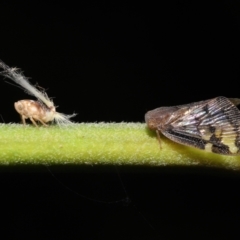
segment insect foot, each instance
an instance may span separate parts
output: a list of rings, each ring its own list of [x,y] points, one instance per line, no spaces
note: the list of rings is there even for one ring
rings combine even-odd
[[[161,107],[153,110],[146,113],[145,120],[149,128],[157,131],[158,134],[162,133],[165,136],[175,142],[207,151],[227,155],[240,155],[240,111],[236,106],[240,104],[240,99],[234,98],[228,98],[220,96],[213,99],[182,105],[170,107]]]

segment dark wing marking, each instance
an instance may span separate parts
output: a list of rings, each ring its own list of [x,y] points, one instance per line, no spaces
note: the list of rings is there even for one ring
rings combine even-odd
[[[211,100],[180,106],[179,110],[179,118],[168,124],[163,128],[159,130],[166,136],[176,142],[183,144],[192,146],[209,151],[226,154],[238,154],[240,146],[240,112],[230,99],[223,97],[218,97]]]

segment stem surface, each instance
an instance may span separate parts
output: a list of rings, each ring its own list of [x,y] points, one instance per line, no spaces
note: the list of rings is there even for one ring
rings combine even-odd
[[[162,136],[161,141],[161,148],[155,133],[146,128],[146,124],[138,123],[82,123],[61,127],[53,125],[48,127],[41,127],[37,128],[31,125],[24,126],[19,124],[0,124],[0,165],[33,164],[44,164],[48,165],[53,164],[88,164],[92,165],[97,164],[126,165],[148,165],[159,166],[184,165],[188,166],[205,165],[235,169],[240,169],[240,156],[229,156],[205,152],[205,151],[178,144]]]

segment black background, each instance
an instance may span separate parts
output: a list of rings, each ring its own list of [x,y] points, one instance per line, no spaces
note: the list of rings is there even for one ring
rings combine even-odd
[[[240,61],[240,4],[236,1],[201,1],[171,1],[155,4],[144,2],[115,1],[111,3],[94,1],[82,1],[77,4],[70,1],[45,3],[41,1],[2,2],[0,10],[0,58],[10,66],[16,66],[22,69],[31,82],[45,88],[56,104],[59,112],[68,113],[78,112],[75,122],[122,121],[143,122],[145,112],[157,107],[188,103],[220,96],[239,97]],[[182,236],[191,239],[231,239],[239,237],[240,203],[239,187],[240,183],[239,172],[204,169],[121,167],[50,167],[52,174],[44,166],[35,168],[27,167],[1,167],[1,228],[0,234],[7,234],[8,239],[17,239],[21,236],[32,239],[172,239]],[[19,117],[13,107],[13,102],[21,99],[32,98],[21,90],[5,83],[3,79],[0,83],[0,113],[4,122],[19,122]],[[65,188],[59,181],[71,189]],[[85,199],[84,196],[95,200]]]

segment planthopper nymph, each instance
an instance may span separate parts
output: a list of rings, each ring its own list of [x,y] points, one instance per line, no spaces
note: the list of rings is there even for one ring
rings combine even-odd
[[[50,99],[45,91],[41,91],[32,85],[30,83],[24,75],[16,68],[11,68],[4,63],[4,62],[0,60],[0,68],[4,69],[0,74],[5,77],[10,79],[19,85],[28,93],[36,97],[38,101],[32,100],[20,100],[14,103],[15,110],[20,114],[24,126],[26,124],[25,120],[29,118],[33,124],[37,127],[37,122],[39,122],[45,126],[48,126],[47,123],[55,120],[57,124],[71,124],[70,118],[74,117],[77,114],[68,115],[56,112],[56,108],[52,100]]]
[[[228,155],[240,155],[240,111],[236,106],[240,104],[240,99],[234,98],[228,98],[220,96],[212,99],[189,104],[169,107],[161,107],[153,110],[146,113],[145,120],[149,128],[155,130],[159,136],[161,133],[173,141],[181,144],[190,146],[211,152]]]

